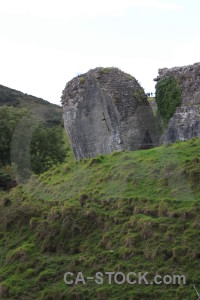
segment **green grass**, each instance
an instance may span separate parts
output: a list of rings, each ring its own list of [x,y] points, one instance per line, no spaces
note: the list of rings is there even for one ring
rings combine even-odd
[[[86,159],[76,162],[70,154],[64,164],[56,166],[39,177],[33,176],[27,184],[13,189],[8,193],[1,191],[0,196],[0,288],[6,288],[7,298],[12,299],[166,299],[195,299],[196,295],[192,285],[200,286],[200,240],[199,236],[200,222],[199,214],[200,210],[200,139],[193,139],[188,142],[181,142],[148,150],[115,152],[110,155],[100,155],[96,158]],[[145,285],[119,285],[111,284],[98,285],[93,282],[88,282],[85,286],[80,284],[69,286],[63,283],[63,274],[68,271],[76,273],[80,271],[86,276],[93,276],[97,271],[148,272],[153,275],[158,273],[163,275],[184,274],[187,279],[187,286]]]
[[[148,97],[148,100],[150,103],[155,101],[155,97]]]
[[[147,99],[152,109],[154,115],[156,118],[157,112],[158,108],[157,110],[157,105],[155,99],[155,97],[148,97]]]

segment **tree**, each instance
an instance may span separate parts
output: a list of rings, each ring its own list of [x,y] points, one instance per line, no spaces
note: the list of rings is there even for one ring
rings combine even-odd
[[[31,157],[32,170],[37,174],[39,174],[47,170],[54,164],[60,163],[64,161],[66,155],[66,151],[64,147],[63,130],[61,126],[56,127],[52,128],[45,128],[44,124],[40,124],[36,129],[33,134],[30,151]]]
[[[12,107],[2,106],[0,109],[0,165],[4,166],[9,164],[14,163],[18,174],[23,177],[29,177],[33,170],[37,175],[45,171],[55,164],[63,162],[66,156],[66,151],[64,147],[63,129],[61,125],[47,128],[43,123],[39,124],[26,109],[21,109]]]
[[[24,115],[28,113],[29,112],[25,109],[19,109],[11,107],[4,106],[0,107],[0,163],[3,165],[10,164],[10,159],[11,143],[12,135],[16,126],[19,121]]]

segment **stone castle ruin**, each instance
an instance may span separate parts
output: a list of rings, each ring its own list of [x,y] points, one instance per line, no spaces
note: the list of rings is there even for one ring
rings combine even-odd
[[[153,80],[157,81],[157,85],[163,82],[168,78],[172,78],[175,79],[177,84],[180,89],[181,95],[181,102],[176,109],[175,113],[174,113],[169,122],[167,127],[162,135],[160,139],[160,144],[179,141],[188,140],[194,137],[200,137],[200,63],[196,63],[196,64],[183,67],[177,67],[170,69],[165,68],[159,70],[159,76]],[[169,92],[166,86],[166,92],[164,89],[163,93]],[[169,101],[173,101],[172,97]]]
[[[188,140],[194,137],[200,137],[200,62],[190,66],[159,69],[159,75],[155,80],[157,84],[156,100],[158,101],[158,86],[161,85],[161,110],[164,105],[167,114],[170,110],[168,121],[161,126],[164,130],[159,138],[157,130],[156,122],[158,122],[154,116],[151,106],[155,109],[152,105],[150,106],[143,89],[135,78],[130,75],[123,72],[116,68],[98,68],[91,70],[85,74],[76,77],[66,84],[62,97],[62,101],[64,112],[64,122],[76,159],[94,157],[101,153],[106,154],[116,151],[129,150],[146,149],[169,142]],[[175,82],[177,89],[173,93],[170,86],[166,82]],[[180,101],[176,104],[177,98],[177,92]]]
[[[80,76],[78,76],[68,82],[63,92],[62,101],[64,112],[64,122],[76,159],[94,157],[101,153],[106,154],[116,151],[128,150],[145,149],[150,148],[158,144],[158,140],[156,131],[155,120],[153,113],[143,89],[135,78],[130,75],[123,72],[116,68],[96,68]]]

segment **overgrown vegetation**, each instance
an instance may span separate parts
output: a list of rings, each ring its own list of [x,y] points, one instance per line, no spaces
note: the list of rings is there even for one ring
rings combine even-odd
[[[31,140],[30,151],[30,160],[32,165],[32,169],[37,175],[47,170],[54,164],[63,162],[66,156],[66,149],[64,146],[63,130],[62,126],[51,127],[47,127],[42,123],[37,123],[37,121],[32,118],[32,116],[27,109],[21,109],[12,107],[2,106],[0,109],[0,167],[12,164],[11,163],[11,150],[15,151],[17,157],[18,155],[18,160],[25,161],[26,141],[30,135]],[[17,147],[16,143],[12,144],[12,140],[14,131],[20,122],[24,118],[22,117],[27,117],[28,120],[32,119],[32,124],[36,127],[33,133],[29,127],[27,129],[26,122],[24,127],[22,126],[20,134],[17,138],[19,146],[21,147]]]
[[[11,176],[8,174],[6,174],[1,171],[0,172],[0,188],[6,189],[8,185],[12,180]]]
[[[160,81],[158,81],[156,91],[156,97],[155,97],[158,108],[158,113],[161,117],[162,119],[163,125],[164,129],[167,125],[169,121],[175,112],[177,107],[180,106],[181,102],[181,91],[179,86],[175,78],[171,77],[164,79]]]
[[[36,129],[33,134],[31,142],[31,149],[30,149],[32,168],[34,173],[38,174],[42,173],[46,171],[55,164],[63,162],[66,156],[66,150],[64,146],[63,129],[61,126],[59,126],[52,128],[45,128],[44,124],[40,124]]]
[[[199,184],[200,174],[200,139],[193,139],[188,142],[180,142],[173,145],[167,145],[157,148],[132,152],[115,152],[108,156],[101,155],[95,158],[78,161],[71,161],[52,168],[38,177],[34,175],[28,184],[12,189],[9,193],[5,192],[0,192],[0,287],[5,299],[149,299],[195,299],[196,295],[192,285],[195,284],[199,289],[200,267],[200,240],[199,235],[200,221],[199,217],[200,209],[200,188]],[[154,274],[168,275],[177,274],[185,274],[187,281],[187,286],[159,285],[109,285],[106,280],[103,285],[98,285],[91,281],[84,285],[80,284],[71,286],[64,284],[63,275],[68,271],[75,273],[82,271],[85,277],[94,275],[97,271],[130,272],[149,272],[150,276]]]
[[[13,107],[2,106],[1,108],[0,106],[0,165],[4,165],[9,164],[11,163],[10,158],[11,141],[14,130],[18,123],[22,118],[24,116],[28,113],[27,109],[17,109]]]

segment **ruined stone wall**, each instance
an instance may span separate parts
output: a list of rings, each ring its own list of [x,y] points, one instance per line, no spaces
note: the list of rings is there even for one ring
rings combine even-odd
[[[94,157],[101,153],[107,154],[117,150],[149,148],[157,144],[157,139],[153,113],[143,90],[135,78],[123,72],[116,68],[97,68],[77,77],[68,82],[62,96],[62,101],[64,112],[64,122],[76,159],[80,159],[86,157]]]
[[[165,68],[159,70],[159,76],[154,80],[160,83],[163,79],[171,77],[175,78],[181,90],[181,106],[177,107],[176,111],[169,122],[168,126],[161,137],[160,144],[184,140],[188,140],[194,137],[200,137],[200,63],[195,63],[197,64],[181,67],[177,67],[170,69]],[[173,99],[170,100],[173,101]]]

